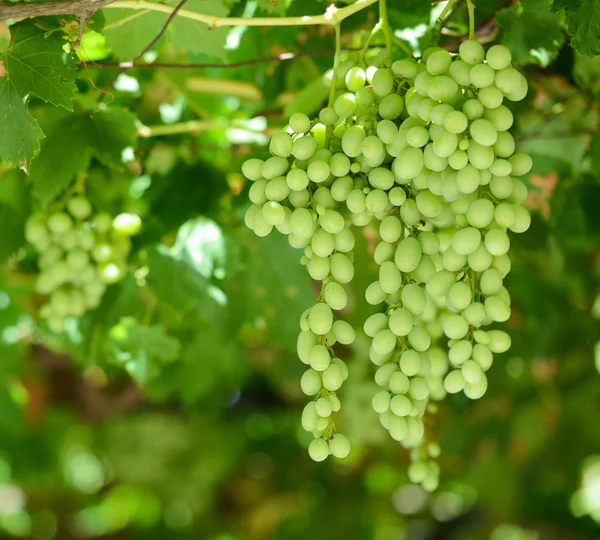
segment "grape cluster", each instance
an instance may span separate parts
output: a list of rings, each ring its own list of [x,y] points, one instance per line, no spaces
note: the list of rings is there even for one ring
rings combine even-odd
[[[348,453],[346,438],[341,452],[329,415],[340,407],[335,392],[348,374],[343,362],[335,357],[332,347],[336,342],[349,343],[355,338],[351,328],[332,313],[345,307],[347,300],[343,285],[353,279],[353,226],[364,226],[377,219],[380,239],[373,254],[380,277],[366,289],[366,301],[383,309],[366,320],[363,330],[372,340],[369,356],[377,368],[374,381],[382,388],[373,398],[372,405],[392,438],[411,450],[410,479],[430,490],[437,488],[439,445],[431,440],[426,428],[428,414],[436,411],[435,401],[458,391],[475,400],[487,391],[487,374],[494,355],[510,348],[510,336],[499,329],[484,330],[489,324],[506,322],[510,315],[510,296],[502,281],[510,269],[508,230],[520,234],[530,227],[530,215],[522,205],[528,194],[525,184],[518,178],[531,170],[531,158],[515,151],[515,141],[508,131],[513,123],[513,114],[502,102],[523,100],[528,90],[524,76],[511,66],[511,53],[500,44],[485,50],[476,40],[463,41],[456,55],[437,47],[426,50],[420,60],[403,59],[386,66],[364,68],[347,61],[325,79],[335,90],[334,99],[312,123],[305,114],[292,115],[288,132],[278,133],[271,139],[269,160],[249,159],[241,171],[251,181],[250,198],[253,204],[246,214],[246,224],[260,236],[268,235],[274,227],[288,236],[291,246],[304,249],[302,260],[313,278],[323,283],[318,303],[303,315],[297,350],[301,360],[310,366],[300,381],[304,392],[316,398],[304,409],[302,425],[316,436],[308,451],[315,460]]]
[[[38,253],[38,266],[40,270],[36,284],[37,293],[49,296],[49,302],[41,307],[40,314],[46,321],[50,330],[59,333],[63,331],[66,318],[70,316],[78,317],[99,305],[107,285],[119,282],[125,275],[127,260],[131,247],[130,237],[136,234],[141,228],[141,219],[135,214],[123,213],[113,217],[106,213],[92,214],[92,206],[87,198],[77,195],[68,200],[65,211],[57,211],[47,214],[37,213],[30,216],[25,227],[26,240],[33,245]]]

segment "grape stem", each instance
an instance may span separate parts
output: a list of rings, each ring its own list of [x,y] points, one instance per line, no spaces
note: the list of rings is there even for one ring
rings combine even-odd
[[[474,14],[475,6],[472,0],[466,0],[467,10],[468,10],[469,24],[469,39],[474,39],[475,31],[475,25]]]
[[[392,36],[393,40],[394,43],[398,46],[406,53],[409,58],[414,58],[414,54],[412,50],[400,39],[395,36]]]
[[[341,26],[338,22],[335,26],[335,51],[334,55],[333,76],[331,82],[331,86],[329,96],[328,104],[331,108],[334,102],[336,90],[338,74],[339,67],[340,63],[341,51]]]
[[[341,9],[328,9],[324,14],[316,16],[282,17],[245,18],[239,17],[217,17],[210,15],[182,9],[178,11],[177,16],[198,21],[206,24],[211,29],[230,26],[284,26],[335,25],[346,18],[377,2],[377,0],[358,0],[354,3]],[[105,6],[107,8],[123,9],[123,8],[154,11],[170,14],[176,9],[172,6],[143,0],[118,0]]]
[[[386,45],[387,56],[391,59],[392,57],[393,35],[389,23],[387,11],[387,7],[386,0],[379,0],[380,22],[377,24],[381,24],[384,33]]]
[[[446,16],[454,5],[456,4],[457,0],[449,0],[447,4],[443,10],[438,17],[438,22],[442,22],[442,21]]]
[[[363,59],[366,52],[369,48],[371,42],[374,36],[381,30],[382,26],[382,22],[380,19],[375,26],[373,28],[371,32],[367,38],[363,46],[360,51],[360,59],[362,60]]]

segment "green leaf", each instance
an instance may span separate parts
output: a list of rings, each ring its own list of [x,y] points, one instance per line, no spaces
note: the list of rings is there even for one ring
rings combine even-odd
[[[301,112],[306,114],[311,115],[317,111],[328,97],[329,91],[320,78],[310,83],[301,90],[294,98],[291,102],[287,104],[284,110],[284,116],[288,117],[297,112]]]
[[[30,174],[34,194],[44,205],[49,203],[68,187],[76,173],[86,171],[93,156],[108,166],[122,168],[121,154],[123,149],[134,142],[136,133],[135,116],[125,109],[114,108],[96,112],[93,116],[87,111],[64,117],[46,127],[47,137],[44,141],[39,155],[32,164]]]
[[[149,379],[159,375],[163,364],[169,363],[177,359],[180,353],[181,345],[177,339],[166,334],[165,328],[161,325],[144,326],[140,324],[133,317],[123,317],[119,323],[111,328],[109,346],[112,351],[114,360],[125,365],[128,372],[141,384],[147,383]]]
[[[223,60],[227,59],[226,40],[230,29],[224,28],[211,29],[204,23],[181,17],[177,17],[170,25],[170,41],[175,48],[186,52]],[[229,13],[229,9],[219,0],[188,0],[184,9],[218,17],[226,17]]]
[[[523,64],[533,62],[544,66],[548,65],[558,52],[564,40],[564,35],[561,28],[561,18],[555,14],[549,12],[547,0],[522,0],[517,4],[513,5],[499,12],[496,16],[496,21],[500,30],[500,43],[506,46],[511,51],[514,64]]]
[[[592,139],[590,152],[592,165],[591,170],[598,180],[600,180],[600,131],[597,131]]]
[[[600,0],[555,0],[552,8],[554,12],[558,12],[564,9],[566,10],[568,21],[568,32],[574,37],[571,41],[571,46],[575,48],[580,53],[591,56],[600,54]]]
[[[5,57],[5,62],[7,73],[20,95],[34,94],[43,100],[71,111],[73,96],[77,89],[75,83],[77,71],[75,64],[74,56],[66,53],[62,48],[65,42],[62,33],[54,32],[47,35],[39,28],[35,24],[34,20],[28,19],[11,26],[12,41]]]
[[[10,159],[15,166],[22,163],[26,165],[32,158],[35,151],[39,149],[39,141],[44,135],[37,122],[29,113],[12,80],[5,76],[0,78],[0,127],[0,162]]]
[[[286,0],[258,0],[258,7],[262,10],[269,14],[281,16],[285,15],[286,7]]]
[[[18,250],[24,243],[24,227],[29,211],[29,192],[23,177],[24,175],[18,171],[14,170],[0,177],[0,231],[2,231],[2,241],[0,241],[0,263],[4,262],[7,258]]]
[[[106,46],[111,49],[113,55],[120,60],[130,60],[138,56],[141,51],[146,47],[159,32],[167,19],[169,15],[161,13],[128,9],[107,9],[103,11],[106,21],[106,27],[102,32],[107,38]]]

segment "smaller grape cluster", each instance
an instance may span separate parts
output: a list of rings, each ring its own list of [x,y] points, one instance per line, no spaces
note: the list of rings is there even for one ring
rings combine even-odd
[[[130,237],[136,234],[141,228],[141,219],[136,214],[122,213],[115,217],[103,212],[94,214],[90,200],[77,194],[68,200],[65,211],[57,211],[47,214],[37,213],[30,216],[25,227],[25,239],[33,245],[38,253],[38,266],[40,270],[36,284],[37,293],[49,296],[49,302],[40,308],[40,314],[46,321],[50,330],[58,334],[64,330],[65,319],[71,316],[78,317],[99,305],[107,286],[121,280],[125,275],[128,256],[131,249]]]

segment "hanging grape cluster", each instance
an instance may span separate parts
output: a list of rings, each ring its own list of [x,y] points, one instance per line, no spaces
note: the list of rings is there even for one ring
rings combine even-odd
[[[354,339],[354,329],[338,317],[348,301],[343,285],[353,278],[354,229],[377,221],[380,239],[373,254],[380,276],[365,292],[367,301],[383,310],[367,318],[363,329],[372,340],[369,356],[376,366],[375,381],[381,388],[371,403],[391,437],[411,451],[412,461],[408,472],[411,480],[432,491],[438,486],[440,449],[427,430],[428,417],[437,410],[433,401],[461,391],[472,400],[482,397],[487,388],[487,375],[495,354],[508,350],[511,338],[502,330],[486,328],[510,318],[510,295],[502,282],[510,269],[508,232],[521,233],[529,229],[530,215],[522,205],[528,194],[525,184],[518,178],[531,170],[531,158],[515,151],[515,141],[509,132],[514,116],[502,102],[523,100],[527,92],[526,78],[511,66],[511,54],[504,46],[495,45],[486,50],[475,40],[462,42],[457,55],[436,47],[426,50],[420,60],[403,59],[386,66],[364,68],[349,61],[325,78],[337,93],[315,121],[298,112],[290,118],[287,132],[278,133],[271,139],[269,160],[251,159],[243,163],[242,172],[252,183],[249,194],[252,204],[246,215],[246,224],[261,237],[275,229],[288,236],[290,245],[305,251],[301,259],[313,279],[323,282],[317,303],[302,315],[298,349],[299,359],[308,366],[301,380],[302,391],[315,399],[304,408],[301,425],[315,437],[308,449],[312,458],[320,462],[330,454],[342,458],[350,452],[347,438],[336,432],[331,415],[341,407],[336,393],[347,376],[347,367],[334,353],[335,343],[350,344]]]
[[[65,319],[71,316],[78,317],[99,305],[107,286],[119,281],[124,277],[131,245],[130,237],[136,234],[141,228],[141,219],[135,214],[123,213],[114,217],[106,213],[92,214],[92,206],[88,198],[78,195],[67,200],[65,211],[55,211],[47,214],[39,213],[31,215],[26,224],[25,233],[27,241],[33,245],[38,253],[38,265],[40,272],[37,278],[36,289],[38,293],[49,296],[49,300],[40,310],[40,314],[46,321],[50,330],[60,334],[64,329]]]

